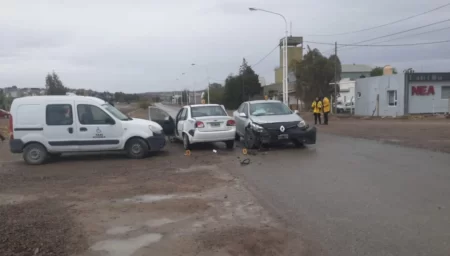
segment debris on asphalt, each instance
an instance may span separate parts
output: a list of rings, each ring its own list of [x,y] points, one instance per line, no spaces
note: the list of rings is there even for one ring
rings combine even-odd
[[[190,156],[191,155],[191,151],[190,150],[186,150],[185,152],[185,156]]]
[[[248,158],[246,158],[240,161],[241,166],[242,165],[246,165],[250,164],[250,159]]]
[[[211,150],[214,152],[212,153],[217,153],[217,150],[215,149]]]

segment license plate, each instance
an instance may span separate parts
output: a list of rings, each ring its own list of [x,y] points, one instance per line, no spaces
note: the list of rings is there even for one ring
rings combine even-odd
[[[219,127],[220,126],[220,122],[213,122],[209,123],[211,125],[209,126],[215,127]]]
[[[278,136],[279,141],[280,140],[284,139],[288,139],[289,135],[288,137],[288,134],[281,134],[279,135]]]

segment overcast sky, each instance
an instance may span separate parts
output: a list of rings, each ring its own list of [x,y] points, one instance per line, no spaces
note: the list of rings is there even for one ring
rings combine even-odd
[[[207,67],[212,82],[222,82],[228,74],[237,72],[244,56],[250,64],[255,63],[273,49],[284,33],[284,22],[280,17],[261,12],[250,12],[247,7],[256,7],[282,13],[292,24],[292,36],[304,36],[305,41],[353,43],[444,20],[450,18],[450,6],[434,12],[403,22],[375,30],[347,35],[319,37],[310,35],[339,33],[375,26],[429,10],[446,3],[446,0],[421,1],[417,0],[379,0],[375,2],[367,0],[324,0],[318,1],[284,0],[124,0],[0,0],[0,87],[15,85],[22,87],[44,87],[45,75],[53,70],[58,73],[66,86],[73,88],[89,88],[97,90],[136,92],[158,91],[188,88],[200,89],[206,87]],[[424,46],[389,48],[360,47],[352,49],[339,49],[340,60],[346,64],[393,65],[399,70],[410,67],[417,71],[450,71],[450,43]],[[378,40],[383,41],[398,37],[406,38],[390,41],[383,44],[398,44],[445,40],[450,39],[450,29],[416,36],[407,36],[442,28],[450,27],[450,21],[441,24]],[[279,65],[279,51],[275,51],[268,57],[253,68],[268,84],[274,81],[274,68]],[[329,55],[333,46],[309,44],[313,48],[317,48]],[[192,68],[191,63],[199,64]]]

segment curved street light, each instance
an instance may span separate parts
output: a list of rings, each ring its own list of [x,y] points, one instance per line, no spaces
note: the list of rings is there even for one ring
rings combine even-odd
[[[249,10],[252,11],[260,11],[275,15],[282,17],[285,23],[285,37],[283,41],[283,92],[283,103],[287,104],[288,102],[288,80],[287,82],[288,77],[288,73],[287,68],[288,68],[287,59],[287,50],[288,30],[288,26],[286,18],[282,15],[282,14],[262,9],[258,8],[254,8],[250,7]]]

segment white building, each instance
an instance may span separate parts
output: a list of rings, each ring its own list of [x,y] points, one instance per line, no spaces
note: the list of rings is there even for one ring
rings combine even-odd
[[[410,114],[449,113],[450,83],[450,73],[413,73],[411,74],[403,74],[389,75],[360,79],[356,79],[355,92],[355,114],[362,116],[400,116]]]
[[[355,86],[356,82],[355,81],[350,79],[351,78],[345,78],[339,81],[339,86],[340,90],[339,91],[339,95],[336,102],[341,103],[354,102],[355,92]]]

